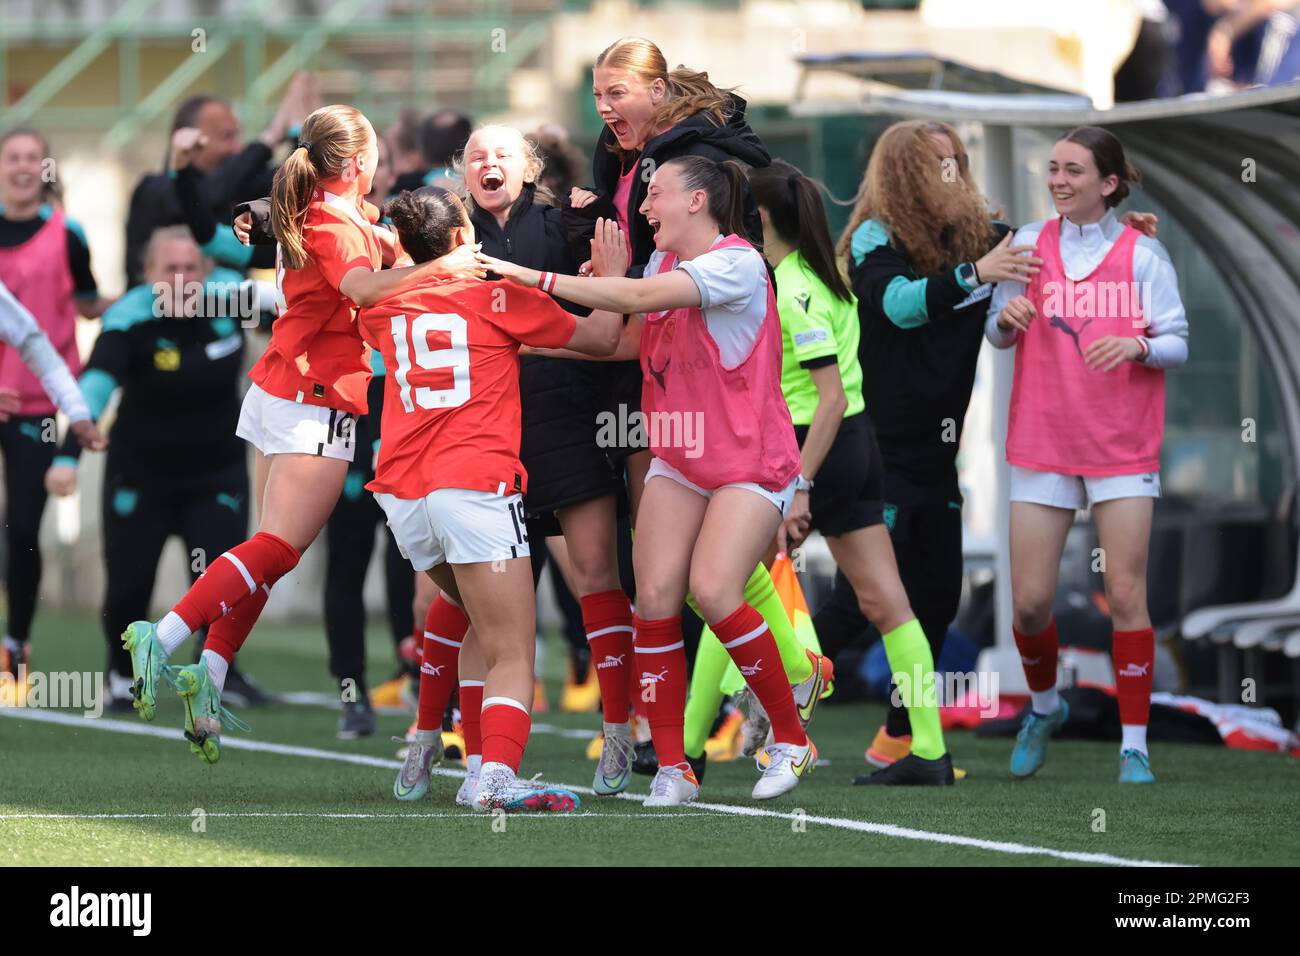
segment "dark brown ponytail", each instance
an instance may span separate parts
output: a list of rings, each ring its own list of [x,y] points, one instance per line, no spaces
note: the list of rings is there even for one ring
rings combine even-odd
[[[708,210],[724,236],[734,234],[761,246],[761,237],[748,236],[745,225],[745,202],[748,186],[744,168],[733,159],[720,163],[703,156],[685,156],[666,161],[661,168],[672,166],[677,169],[686,191],[705,190]]]
[[[1118,180],[1117,189],[1103,200],[1108,209],[1116,207],[1129,195],[1131,185],[1140,183],[1142,179],[1140,172],[1128,161],[1121,142],[1115,135],[1101,127],[1086,126],[1074,128],[1063,135],[1057,140],[1071,142],[1086,147],[1090,152],[1102,179],[1115,175]]]
[[[768,167],[751,169],[748,173],[749,186],[758,206],[767,210],[773,227],[781,238],[795,247],[825,286],[839,299],[846,302],[851,300],[851,294],[838,267],[825,209],[817,182],[802,174],[799,169],[782,160],[776,160]]]

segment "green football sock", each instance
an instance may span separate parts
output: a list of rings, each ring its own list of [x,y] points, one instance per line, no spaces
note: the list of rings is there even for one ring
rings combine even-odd
[[[807,679],[812,674],[812,664],[803,645],[796,636],[794,627],[786,610],[777,593],[767,568],[760,563],[751,574],[744,589],[743,599],[758,611],[772,632],[790,683],[797,684]],[[687,594],[687,603],[698,617],[705,620],[692,595]]]
[[[904,696],[912,737],[912,752],[923,759],[939,759],[946,751],[934,686],[917,686],[917,676],[922,682],[934,679],[934,663],[930,646],[918,621],[915,618],[883,635],[883,641],[891,673]]]
[[[697,758],[703,754],[712,726],[725,695],[721,687],[724,674],[731,663],[730,656],[707,625],[702,632],[695,659],[685,711],[684,739],[686,756]]]

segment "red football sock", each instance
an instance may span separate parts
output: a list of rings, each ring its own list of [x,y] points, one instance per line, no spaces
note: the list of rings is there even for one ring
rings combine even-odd
[[[210,624],[204,648],[215,652],[228,662],[232,662],[235,655],[242,647],[269,599],[270,587],[263,583],[256,593],[237,603],[230,612]]]
[[[734,612],[709,626],[738,667],[770,718],[774,742],[804,746],[807,742],[807,737],[800,723],[791,688],[784,669],[774,637],[759,612],[747,603],[742,603]]]
[[[1151,627],[1139,630],[1129,631],[1114,630],[1113,635],[1112,657],[1116,678],[1116,685],[1121,724],[1128,726],[1146,726],[1149,721],[1150,700],[1152,688],[1154,652],[1154,633]]]
[[[1053,617],[1045,629],[1035,634],[1026,634],[1013,627],[1013,633],[1030,690],[1037,692],[1046,692],[1056,687],[1059,644],[1056,623]]]
[[[530,715],[524,704],[507,697],[496,696],[484,699],[481,712],[482,760],[484,764],[495,762],[504,763],[517,773],[527,742],[531,726]]]
[[[687,688],[687,670],[680,615],[651,621],[634,616],[635,638],[635,667],[640,676],[641,684],[638,695],[645,707],[659,764],[666,767],[686,762],[684,747],[684,711]]]
[[[481,718],[484,689],[484,681],[461,681],[459,687],[459,693],[462,730],[465,743],[465,757],[482,754]]]
[[[430,606],[425,621],[420,677],[417,730],[441,730],[443,716],[456,683],[459,653],[470,622],[463,610],[440,593]]]
[[[629,672],[634,671],[632,614],[627,595],[620,588],[609,591],[583,596],[580,600],[584,625],[601,693],[603,718],[606,723],[623,723],[628,720],[629,700]]]
[[[229,613],[237,604],[259,593],[261,585],[272,586],[298,563],[300,555],[291,545],[274,535],[259,531],[254,537],[210,561],[206,570],[173,609],[191,630],[195,631]]]

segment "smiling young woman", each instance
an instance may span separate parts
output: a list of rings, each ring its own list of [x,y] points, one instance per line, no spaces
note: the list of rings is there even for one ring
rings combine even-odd
[[[99,296],[84,232],[78,224],[66,217],[59,202],[48,141],[35,129],[18,128],[0,135],[0,282],[30,312],[74,376],[82,368],[76,344],[76,317],[98,317],[110,303]],[[41,439],[56,410],[37,377],[26,366],[18,349],[0,349],[0,387],[18,392],[18,412],[0,425],[0,449],[4,458],[6,513],[8,619],[6,632],[0,644],[0,669],[14,673],[29,656],[28,640],[43,571],[37,536],[46,501],[44,474],[54,458],[56,443]]]
[[[1162,244],[1117,221],[1114,211],[1140,178],[1115,135],[1099,127],[1081,127],[1065,133],[1052,147],[1047,184],[1059,216],[1018,230],[1012,243],[1033,246],[1043,268],[1028,281],[1003,281],[995,290],[985,333],[997,348],[1017,347],[1005,454],[1011,466],[1010,549],[1015,637],[1033,699],[1011,757],[1011,774],[1026,778],[1043,766],[1049,736],[1068,719],[1068,709],[1056,692],[1058,638],[1052,610],[1061,557],[1077,509],[1090,506],[1106,561],[1103,581],[1115,631],[1112,651],[1122,731],[1119,782],[1153,783],[1146,742],[1155,643],[1146,601],[1146,569],[1154,499],[1160,495],[1159,464],[1164,421],[1164,370],[1182,365],[1187,359],[1187,323],[1174,268]]]

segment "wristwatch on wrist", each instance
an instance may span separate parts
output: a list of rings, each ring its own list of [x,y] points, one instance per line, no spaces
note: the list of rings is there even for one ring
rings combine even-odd
[[[958,265],[958,273],[963,282],[973,288],[981,284],[979,279],[978,272],[974,263],[967,262]]]
[[[795,487],[796,492],[809,492],[813,486],[814,482],[801,474],[796,478]]]

